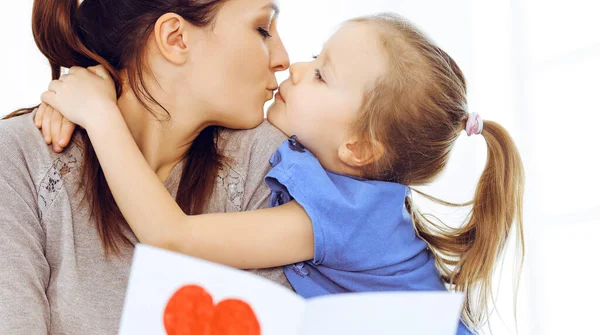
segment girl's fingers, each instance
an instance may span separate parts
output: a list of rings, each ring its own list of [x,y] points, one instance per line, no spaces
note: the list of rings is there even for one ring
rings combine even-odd
[[[56,93],[62,84],[60,80],[52,80],[48,87],[48,91],[54,92]]]
[[[107,79],[111,79],[110,73],[106,70],[106,68],[101,65],[95,65],[97,66],[88,67],[88,70],[93,73],[102,78],[106,80]]]
[[[52,143],[51,132],[51,118],[54,110],[49,105],[44,114],[42,124],[42,134],[47,145]]]
[[[45,91],[41,96],[40,98],[43,102],[45,106],[44,111],[40,117],[41,120],[43,118],[42,117],[48,113],[48,108],[50,108],[50,106],[54,106],[56,101],[56,93],[52,91]]]
[[[72,75],[70,74],[63,74],[63,76],[62,74],[58,80],[64,82],[69,79],[69,77]]]
[[[50,131],[51,135],[51,143],[52,141],[54,151],[58,153],[62,151],[62,146],[61,148],[59,144],[60,138],[62,125],[63,121],[63,117],[60,113],[55,110],[54,110],[52,114],[51,121],[50,120],[51,127]]]
[[[85,68],[77,66],[72,66],[74,67],[69,68],[68,74],[74,74],[79,71]]]
[[[47,104],[43,103],[37,108],[36,115],[35,114],[34,122],[37,128],[40,129],[42,128],[42,122],[43,116],[47,107]]]
[[[58,144],[63,148],[65,148],[69,143],[71,139],[75,129],[76,125],[65,118],[63,116],[60,137]]]

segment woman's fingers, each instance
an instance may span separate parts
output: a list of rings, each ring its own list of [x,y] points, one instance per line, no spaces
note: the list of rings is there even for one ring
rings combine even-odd
[[[63,117],[60,113],[53,109],[53,111],[50,122],[51,130],[50,128],[51,137],[51,141],[53,145],[53,150],[56,152],[61,152],[63,148],[59,145],[61,133],[62,123],[63,125]]]
[[[63,116],[62,123],[62,124],[60,136],[58,143],[62,148],[64,148],[68,145],[71,140],[73,134],[76,127],[76,125],[65,118]]]

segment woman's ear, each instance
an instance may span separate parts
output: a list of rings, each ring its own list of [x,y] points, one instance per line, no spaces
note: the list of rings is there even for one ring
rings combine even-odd
[[[189,48],[187,43],[189,36],[189,25],[185,19],[179,15],[174,13],[168,13],[161,16],[156,22],[154,28],[154,38],[158,48],[162,55],[169,61],[177,65],[182,65],[187,61],[189,54]]]
[[[385,151],[383,145],[377,141],[367,141],[359,139],[355,137],[343,142],[338,149],[338,158],[345,164],[354,168],[360,168],[376,162],[382,157]]]

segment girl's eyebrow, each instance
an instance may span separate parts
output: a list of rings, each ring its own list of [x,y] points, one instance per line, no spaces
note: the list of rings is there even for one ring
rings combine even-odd
[[[332,75],[337,82],[338,79],[335,67],[333,62],[332,62],[330,57],[328,53],[324,53],[323,67],[325,68],[331,69],[331,70]]]

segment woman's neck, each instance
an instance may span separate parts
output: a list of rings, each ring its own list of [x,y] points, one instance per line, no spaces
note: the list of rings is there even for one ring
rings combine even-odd
[[[160,121],[150,112],[144,108],[131,91],[127,91],[122,94],[117,103],[132,135],[143,155],[150,166],[162,181],[166,180],[175,166],[182,160],[192,144],[193,140],[202,129],[202,127],[196,128],[189,126],[179,127],[172,119],[167,121]],[[176,114],[172,108],[167,107],[172,116]],[[156,108],[157,115],[164,113],[160,108]]]

